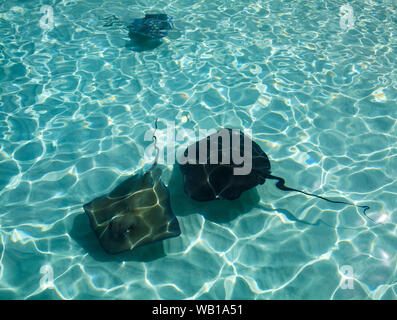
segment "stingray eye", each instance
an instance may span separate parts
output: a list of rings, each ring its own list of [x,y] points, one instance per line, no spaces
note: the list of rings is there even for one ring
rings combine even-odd
[[[131,224],[127,229],[125,232],[127,233],[131,232],[135,230],[135,225],[133,224]]]
[[[117,239],[118,239],[123,235],[122,228],[120,224],[120,223],[115,220],[111,220],[113,221],[110,221],[109,226],[110,233],[112,238]]]
[[[116,222],[115,224],[115,220],[114,219],[110,221],[109,224],[109,229],[114,233],[116,233],[118,228]]]

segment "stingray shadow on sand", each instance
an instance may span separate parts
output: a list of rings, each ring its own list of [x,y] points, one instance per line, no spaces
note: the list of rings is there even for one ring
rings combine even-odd
[[[149,51],[154,49],[160,46],[163,42],[162,40],[153,38],[150,38],[143,36],[136,35],[127,42],[125,47],[130,50],[131,50],[135,52],[140,52]]]
[[[177,217],[186,216],[193,214],[200,214],[207,220],[217,223],[224,223],[231,222],[239,216],[249,212],[255,207],[259,207],[260,197],[256,189],[252,189],[245,192],[237,199],[233,200],[212,201],[204,202],[197,201],[189,197],[184,190],[183,176],[179,168],[179,164],[175,164],[172,171],[172,174],[168,183],[168,186],[170,190],[170,198],[173,208],[174,213]]]

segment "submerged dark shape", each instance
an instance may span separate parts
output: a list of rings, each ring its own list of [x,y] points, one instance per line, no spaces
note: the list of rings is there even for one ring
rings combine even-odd
[[[200,201],[207,201],[221,199],[233,200],[238,198],[243,192],[259,185],[265,183],[266,179],[272,179],[277,180],[276,186],[283,191],[293,191],[316,197],[331,202],[351,205],[356,206],[348,202],[331,200],[314,194],[307,193],[303,191],[287,187],[283,178],[278,177],[271,175],[271,168],[269,159],[259,145],[246,136],[239,129],[223,129],[191,145],[184,151],[183,158],[179,159],[180,168],[184,178],[184,189],[187,195],[193,199]],[[364,214],[369,207],[367,206],[358,206],[364,209]]]
[[[146,14],[144,18],[134,19],[128,27],[129,31],[130,37],[135,38],[137,37],[140,38],[144,37],[154,39],[159,39],[164,37],[168,34],[167,30],[173,30],[172,17],[166,14]]]
[[[161,171],[157,164],[157,157],[154,165],[145,173],[132,176],[123,182],[108,194],[95,199],[84,205],[84,210],[88,214],[91,225],[103,248],[109,253],[114,254],[133,249],[139,246],[173,237],[179,236],[181,232],[178,221],[171,208],[169,192],[167,188],[160,179]]]

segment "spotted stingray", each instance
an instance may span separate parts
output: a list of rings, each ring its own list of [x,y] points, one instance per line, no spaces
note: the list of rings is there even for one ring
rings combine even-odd
[[[284,191],[294,191],[335,203],[345,204],[363,208],[365,216],[369,207],[356,205],[348,202],[333,200],[317,195],[285,186],[285,179],[272,175],[270,162],[268,157],[259,145],[246,136],[240,130],[234,129],[222,129],[216,133],[205,138],[189,146],[184,152],[183,156],[179,161],[179,166],[183,175],[184,183],[184,189],[187,195],[193,199],[199,201],[222,200],[222,199],[231,200],[239,198],[241,193],[257,186],[265,183],[266,179],[277,180],[276,187]],[[246,163],[250,163],[249,171],[243,170]]]

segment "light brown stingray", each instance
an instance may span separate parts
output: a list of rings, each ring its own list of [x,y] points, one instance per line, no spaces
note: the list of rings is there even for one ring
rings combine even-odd
[[[102,196],[82,206],[89,217],[91,225],[103,248],[109,253],[114,254],[133,249],[140,246],[172,237],[179,236],[181,232],[178,221],[171,208],[169,192],[167,188],[160,179],[161,171],[157,164],[159,152],[156,143],[156,138],[153,133],[153,138],[157,154],[153,166],[145,173],[132,176],[123,182],[107,195]],[[157,130],[157,119],[154,126]]]
[[[92,227],[102,246],[107,252],[113,254],[128,250],[131,250],[139,246],[172,237],[180,235],[180,231],[179,224],[171,208],[168,189],[162,182],[160,178],[161,171],[156,164],[148,171],[142,175],[134,175],[123,182],[107,195],[98,198],[84,205],[84,210],[88,214]]]

